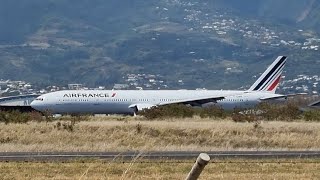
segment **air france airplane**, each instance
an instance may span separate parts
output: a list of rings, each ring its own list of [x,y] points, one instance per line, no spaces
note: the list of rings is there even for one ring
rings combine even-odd
[[[275,94],[276,88],[278,87],[286,60],[286,56],[279,56],[267,69],[251,87],[250,89],[245,91],[225,90],[67,90],[54,92],[42,95],[34,100],[30,105],[35,109],[41,111],[48,111],[55,114],[134,114],[143,109],[171,104],[183,104],[203,107],[209,104],[212,104],[220,106],[224,109],[243,108],[249,108],[254,106],[263,101],[272,99],[285,98],[285,95]]]

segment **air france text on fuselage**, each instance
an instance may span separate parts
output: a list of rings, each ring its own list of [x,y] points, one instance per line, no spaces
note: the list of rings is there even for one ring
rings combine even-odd
[[[84,93],[71,93],[69,94],[64,94],[64,96],[62,97],[69,98],[104,98],[115,97],[116,93],[111,94],[107,93],[88,93],[90,94]]]

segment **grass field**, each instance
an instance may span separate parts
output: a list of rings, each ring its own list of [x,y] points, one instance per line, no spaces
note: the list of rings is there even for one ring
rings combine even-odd
[[[30,179],[34,180],[51,179],[77,179],[81,180],[88,179],[151,179],[184,179],[191,169],[193,162],[136,162],[129,163],[115,162],[103,162],[98,161],[94,162],[81,162],[59,163],[0,163],[0,169],[1,179]],[[214,161],[207,166],[200,177],[200,179],[257,179],[261,180],[268,179],[320,179],[320,160],[301,160],[270,160],[263,162],[243,160],[218,161]]]
[[[1,124],[0,133],[0,151],[5,152],[30,151],[34,152],[45,151],[71,151],[75,152],[82,151],[153,151],[181,150],[186,151],[196,150],[200,151],[219,150],[316,150],[320,149],[320,123],[314,122],[263,122],[259,124],[255,123],[236,123],[231,120],[203,119],[198,118],[149,121],[140,118],[104,117],[93,117],[88,121],[84,121],[73,124],[68,121],[40,122],[30,122],[26,124]]]
[[[46,151],[53,152],[60,151],[64,152],[93,151],[158,151],[179,150],[183,151],[236,150],[320,150],[320,123],[296,121],[292,122],[270,121],[263,121],[259,123],[236,123],[231,120],[207,119],[195,118],[158,120],[148,121],[140,117],[92,117],[74,124],[70,121],[75,119],[56,120],[52,122],[31,122],[19,124],[10,123],[6,124],[2,123],[0,130],[0,152],[37,152]],[[71,162],[38,163],[26,162],[0,162],[0,179],[112,179],[185,179],[194,162],[190,161],[162,161],[150,162],[140,159],[130,162],[123,162],[119,160],[110,161],[88,160],[78,160]],[[218,159],[212,161],[205,169],[200,179],[320,179],[320,159],[264,160],[224,160]]]

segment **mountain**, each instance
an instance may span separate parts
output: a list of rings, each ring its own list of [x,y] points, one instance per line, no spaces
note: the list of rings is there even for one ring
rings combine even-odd
[[[319,7],[320,9],[320,1],[314,0],[306,0],[302,1],[296,0],[243,0],[245,1],[230,0],[224,1],[222,0],[218,3],[227,9],[231,9],[235,11],[240,15],[246,15],[252,17],[266,18],[270,18],[274,19],[279,22],[295,24],[320,29],[320,24],[318,20],[320,16]]]
[[[320,14],[320,2],[315,0],[246,0],[242,1],[234,0],[205,0],[197,2],[189,0],[107,0],[3,0],[0,7],[0,78],[6,79],[30,81],[40,86],[52,84],[83,83],[90,86],[103,85],[110,87],[115,83],[125,83],[127,74],[151,74],[159,76],[166,85],[159,88],[195,88],[199,87],[214,88],[236,88],[247,85],[254,81],[254,76],[263,71],[267,65],[278,55],[289,55],[291,64],[288,65],[287,77],[292,78],[299,74],[318,74],[319,61],[317,48],[319,36],[317,32],[320,28],[319,18]]]

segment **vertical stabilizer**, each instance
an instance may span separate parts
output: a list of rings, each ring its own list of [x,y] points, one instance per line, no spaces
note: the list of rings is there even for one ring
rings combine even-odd
[[[273,93],[275,93],[276,90],[280,82],[282,73],[286,62],[287,57],[285,56],[279,56],[267,69],[259,78],[250,88],[249,91],[265,91]]]

